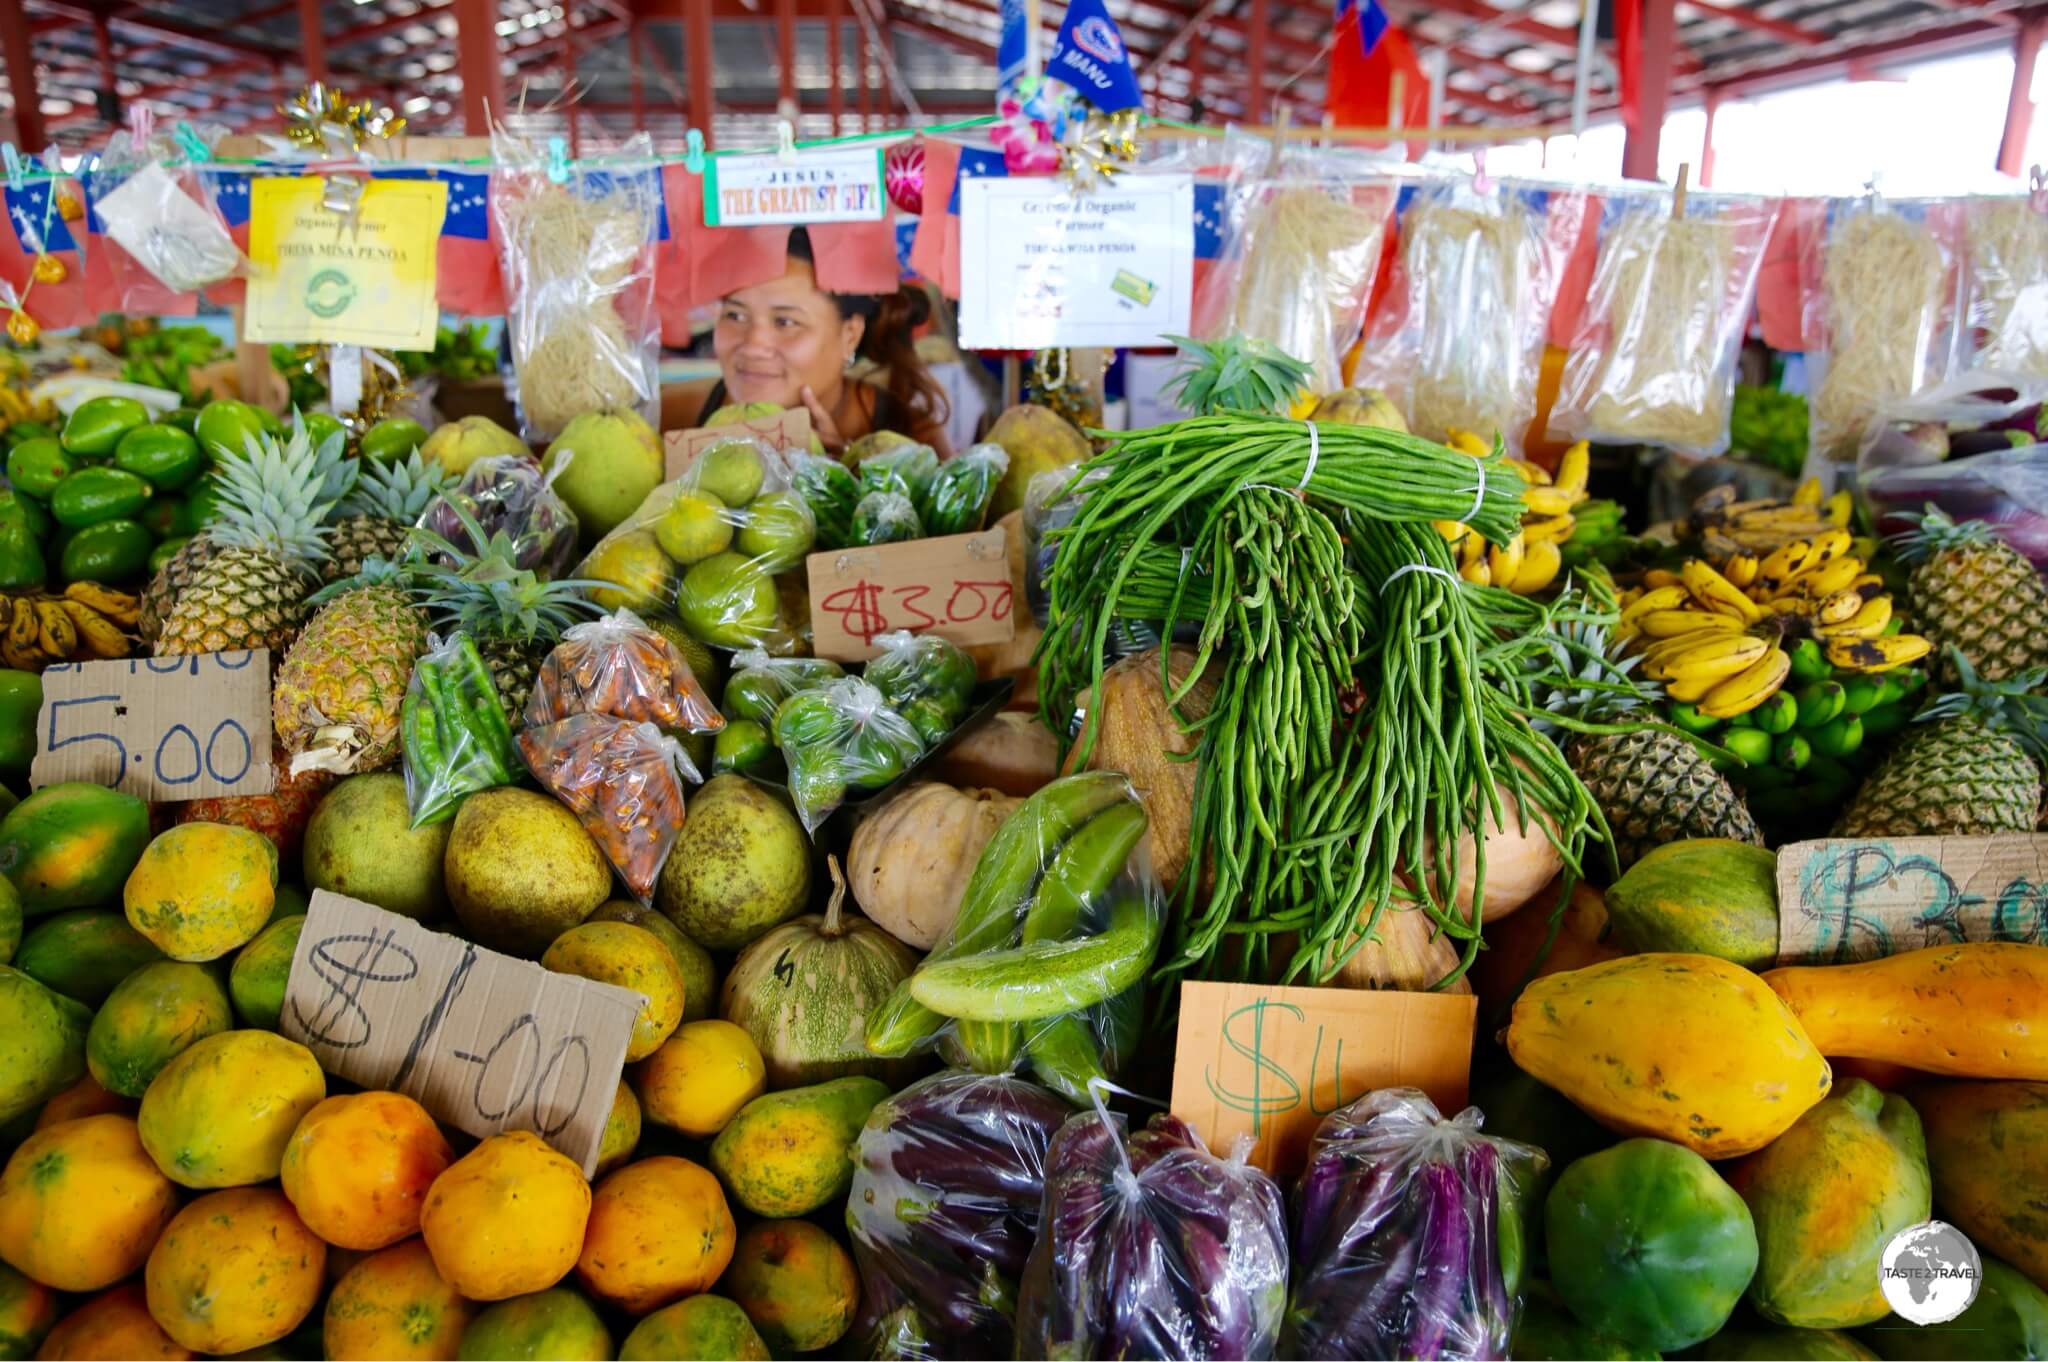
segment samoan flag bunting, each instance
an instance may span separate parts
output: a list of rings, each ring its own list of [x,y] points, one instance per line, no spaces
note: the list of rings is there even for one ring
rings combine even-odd
[[[1357,14],[1361,56],[1370,56],[1390,27],[1389,15],[1377,0],[1337,0],[1336,19],[1340,28],[1348,15],[1356,9]]]
[[[87,298],[85,259],[78,240],[56,205],[61,204],[61,196],[53,202],[53,191],[63,184],[62,193],[82,203],[82,191],[68,182],[26,178],[18,185],[6,185],[3,192],[7,223],[0,231],[0,275],[25,302],[25,312],[44,328],[65,328],[89,324],[97,317]],[[55,283],[39,282],[30,287],[30,278],[36,256],[46,253],[65,266],[65,279]]]
[[[447,184],[447,207],[437,248],[437,301],[442,311],[474,317],[501,316],[505,310],[499,264],[491,233],[490,202],[490,177],[488,173],[421,169],[380,171],[378,177],[399,180],[441,180]]]
[[[255,174],[290,174],[288,167],[262,167],[255,171],[201,170],[198,175],[202,199],[210,197],[237,250],[246,257],[249,245],[249,227],[251,215],[251,186]],[[247,280],[238,276],[205,287],[203,291],[206,300],[218,306],[238,305],[245,300]]]

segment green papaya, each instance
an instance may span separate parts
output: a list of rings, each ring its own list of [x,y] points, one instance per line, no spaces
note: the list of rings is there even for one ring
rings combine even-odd
[[[1634,1362],[1638,1359],[1656,1360],[1662,1356],[1656,1351],[1598,1333],[1576,1320],[1547,1283],[1531,1282],[1512,1334],[1509,1356],[1517,1362]]]
[[[80,909],[48,916],[35,922],[25,934],[14,962],[15,966],[55,991],[94,1009],[101,1005],[123,978],[139,967],[165,957],[127,921],[124,911],[116,909]]]
[[[1768,968],[1776,963],[1779,939],[1775,852],[1729,839],[1688,839],[1661,845],[1634,863],[1606,892],[1605,899],[1613,940],[1633,953],[1676,952],[1712,955],[1752,969]]]
[[[715,1139],[711,1147],[711,1164],[736,1201],[758,1216],[782,1218],[806,1216],[843,1197],[852,1181],[854,1145],[871,1110],[890,1093],[886,1085],[870,1077],[849,1077],[763,1095],[745,1104]]]
[[[232,1023],[227,995],[214,969],[201,965],[164,959],[142,966],[119,983],[94,1016],[87,1037],[87,1065],[94,1078],[110,1092],[139,1099],[162,1068],[195,1042],[228,1029]]]
[[[1876,1362],[1877,1355],[1848,1334],[1835,1330],[1796,1328],[1724,1329],[1688,1355],[1704,1362]]]
[[[142,798],[83,781],[55,784],[34,792],[0,819],[0,869],[18,889],[28,917],[61,910],[118,903],[126,881],[149,841],[149,808]]]
[[[1976,1299],[1955,1318],[1945,1323],[1921,1326],[1893,1316],[1858,1331],[1857,1338],[1887,1362],[1935,1362],[1940,1359],[2048,1359],[2048,1294],[2011,1266],[1995,1258],[1983,1256]]]
[[[229,991],[235,1012],[248,1027],[277,1031],[291,965],[306,918],[301,914],[274,919],[237,953],[229,977]]]
[[[0,1124],[30,1113],[50,1097],[78,1080],[85,1072],[85,1040],[91,1013],[79,1004],[52,991],[28,975],[9,966],[0,966]]]
[[[35,753],[38,721],[42,703],[41,677],[35,673],[13,669],[0,669],[0,776],[18,778],[27,774]]]
[[[1939,1214],[1963,1231],[1981,1251],[1995,1254],[2028,1275],[2038,1285],[2048,1283],[2048,1202],[2036,1195],[2013,1195],[2014,1188],[2048,1188],[2048,1083],[2013,1081],[1934,1082],[1913,1087],[1909,1094],[1924,1123],[1929,1163]]]

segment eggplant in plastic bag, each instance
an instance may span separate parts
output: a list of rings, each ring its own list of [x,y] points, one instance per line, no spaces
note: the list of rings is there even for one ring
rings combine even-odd
[[[1048,1153],[1042,1231],[1026,1269],[1018,1303],[1017,1357],[1062,1359],[1260,1359],[1273,1357],[1287,1303],[1288,1257],[1281,1192],[1271,1179],[1247,1162],[1213,1156],[1193,1129],[1177,1117],[1162,1113],[1126,1142],[1124,1119],[1099,1108],[1072,1116],[1055,1137]]]
[[[1447,1121],[1419,1089],[1389,1088],[1370,1093],[1324,1119],[1314,1138],[1307,1168],[1296,1186],[1293,1247],[1298,1272],[1286,1323],[1289,1356],[1367,1359],[1420,1358],[1469,1359],[1506,1357],[1518,1308],[1524,1252],[1520,1198],[1549,1162],[1542,1149],[1480,1133],[1481,1112],[1471,1107]]]
[[[576,557],[579,526],[573,511],[552,488],[552,479],[534,460],[516,455],[495,455],[476,460],[453,489],[430,501],[417,524],[466,553],[477,553],[484,547],[477,534],[492,539],[503,533],[513,544],[517,565],[547,578],[562,576]]]
[[[948,1071],[921,1080],[874,1107],[859,1138],[845,1217],[863,1284],[859,1332],[872,1358],[1011,1357],[1016,1287],[1037,1236],[1043,1193],[1045,1151],[1070,1109],[1053,1094],[1019,1078]]]

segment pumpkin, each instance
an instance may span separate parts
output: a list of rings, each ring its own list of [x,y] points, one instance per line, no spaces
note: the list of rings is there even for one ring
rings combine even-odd
[[[329,1297],[323,1318],[324,1355],[333,1362],[350,1362],[354,1359],[417,1359],[423,1362],[456,1356],[473,1308],[440,1276],[423,1241],[413,1237],[364,1258],[341,1277]]]
[[[1406,991],[1426,991],[1457,967],[1462,954],[1452,938],[1437,930],[1428,915],[1419,909],[1403,909],[1391,906],[1381,916],[1370,938],[1327,982],[1336,986],[1358,989]],[[1455,994],[1471,994],[1471,985],[1462,975],[1443,991]]]
[[[133,1362],[178,1362],[195,1357],[194,1352],[173,1340],[150,1314],[141,1283],[130,1283],[102,1293],[78,1307],[56,1324],[35,1355],[44,1362],[96,1362],[100,1359],[129,1359]]]
[[[143,1264],[159,1234],[176,1210],[176,1188],[144,1151],[134,1120],[120,1114],[88,1116],[35,1132],[16,1149],[0,1175],[0,1259],[46,1286],[69,1292],[93,1291],[121,1280]]]
[[[986,843],[1020,801],[991,790],[963,789],[921,780],[897,794],[861,822],[850,843],[847,866],[854,898],[870,918],[899,941],[918,950],[929,950],[951,926],[964,888]]]
[[[1038,707],[1037,673],[1033,658],[1043,632],[1027,607],[1026,546],[1021,508],[1002,516],[995,526],[1005,532],[1012,591],[1012,613],[1016,629],[1011,640],[966,648],[973,659],[981,682],[1008,676],[1015,677],[1016,685],[1007,704],[1012,711],[1035,712]]]
[[[1482,922],[1490,922],[1513,913],[1537,895],[1562,870],[1562,858],[1546,833],[1543,817],[1530,817],[1525,826],[1517,799],[1505,784],[1500,784],[1501,815],[1498,821],[1488,812],[1484,839],[1485,883],[1482,900]],[[1472,886],[1477,877],[1476,841],[1470,831],[1461,833],[1454,848],[1453,869],[1455,883],[1460,887],[1455,900],[1459,916],[1470,915]],[[1440,902],[1450,897],[1437,882],[1434,865],[1428,868]]]
[[[453,1161],[452,1149],[429,1114],[413,1099],[397,1092],[371,1091],[325,1098],[300,1120],[286,1148],[281,1165],[282,1188],[306,1224],[333,1246],[359,1250],[382,1249],[418,1232],[421,1207],[434,1181]]]
[[[1185,732],[1167,706],[1160,681],[1160,655],[1155,648],[1116,661],[1102,676],[1099,704],[1092,690],[1078,700],[1095,735],[1086,768],[1124,772],[1139,795],[1149,819],[1145,843],[1154,875],[1171,895],[1189,858],[1194,793],[1199,764],[1187,757],[1195,751],[1199,735]],[[1190,723],[1203,718],[1213,704],[1221,668],[1214,663],[1179,702],[1179,714]],[[1174,688],[1183,684],[1196,656],[1192,649],[1175,644],[1168,663]],[[1078,746],[1068,756],[1066,769],[1074,770]]]
[[[1535,896],[1536,910],[1514,914],[1484,927],[1485,946],[1469,973],[1488,1013],[1503,1012],[1526,975],[1538,978],[1618,958],[1625,953],[1605,940],[1608,918],[1601,889],[1581,881],[1574,885],[1552,938],[1549,923],[1563,886],[1555,879]]]
[[[737,1227],[717,1178],[704,1167],[678,1156],[660,1155],[630,1163],[603,1178],[595,1190],[576,1272],[592,1296],[634,1315],[642,1315],[685,1296],[709,1290],[723,1274],[732,1257]]]
[[[2048,1081],[2048,1026],[2042,1025],[2041,999],[2048,994],[2048,947],[2001,942],[1930,947],[1856,964],[1778,968],[1761,977],[1787,1003],[1823,1054],[1902,1064],[1929,1073],[1970,1078]]]
[[[149,1312],[175,1341],[200,1353],[231,1354],[261,1347],[289,1335],[317,1304],[324,1282],[326,1245],[302,1223],[281,1191],[265,1187],[237,1187],[200,1196],[173,1217],[150,1254],[144,1276]]]
[[[1010,710],[993,715],[989,722],[966,733],[928,769],[937,780],[957,786],[984,788],[1019,798],[1031,795],[1057,776],[1059,763],[1058,740],[1034,714]]]
[[[1644,953],[1537,979],[1515,1001],[1507,1034],[1509,1053],[1522,1070],[1557,1090],[1613,1131],[1669,1139],[1710,1160],[1747,1154],[1771,1142],[1829,1093],[1831,1070],[1790,1010],[1752,973],[1715,956]]]
[[[578,1166],[529,1131],[510,1131],[487,1138],[450,1166],[434,1181],[421,1214],[421,1231],[439,1272],[462,1296],[479,1301],[495,1301],[552,1287],[575,1266],[591,1205],[591,1191]]]

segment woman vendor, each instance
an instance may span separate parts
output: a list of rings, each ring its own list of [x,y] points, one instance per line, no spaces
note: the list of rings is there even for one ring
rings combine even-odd
[[[733,291],[721,299],[712,338],[722,377],[664,388],[661,429],[698,427],[705,417],[728,403],[771,402],[785,408],[807,407],[813,430],[828,452],[836,455],[850,442],[877,430],[895,431],[932,447],[943,459],[951,456],[943,426],[947,409],[943,392],[917,355],[912,332],[927,304],[924,296],[907,290],[884,296],[826,293],[817,284],[808,232],[800,227],[790,231],[785,272],[778,278]],[[858,360],[873,373],[873,382],[850,373]]]

